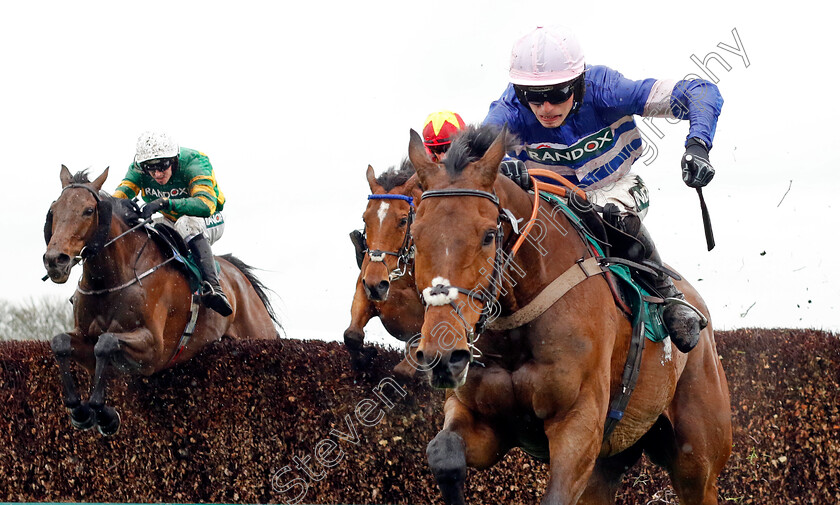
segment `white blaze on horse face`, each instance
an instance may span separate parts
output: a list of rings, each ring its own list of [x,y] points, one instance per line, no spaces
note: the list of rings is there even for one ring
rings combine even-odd
[[[380,206],[378,210],[377,215],[379,219],[380,226],[382,226],[382,224],[387,214],[390,204],[387,202],[381,202]]]

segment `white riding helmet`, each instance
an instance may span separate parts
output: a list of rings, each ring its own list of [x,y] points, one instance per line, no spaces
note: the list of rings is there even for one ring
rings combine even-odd
[[[538,27],[515,42],[512,51],[510,65],[510,82],[516,85],[533,86],[552,85],[571,81],[584,73],[585,67],[583,52],[576,37],[573,32],[563,26],[551,26],[547,27]]]
[[[147,131],[140,135],[137,142],[136,149],[135,161],[138,165],[146,161],[154,159],[175,157],[179,155],[179,145],[174,139],[165,133],[159,132]]]

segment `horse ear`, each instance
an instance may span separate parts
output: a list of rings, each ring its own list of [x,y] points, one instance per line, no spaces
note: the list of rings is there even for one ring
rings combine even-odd
[[[366,177],[372,194],[378,194],[385,193],[383,188],[376,180],[374,170],[371,165],[368,165],[366,173]]]
[[[480,160],[475,165],[475,169],[478,173],[481,184],[486,187],[493,187],[499,171],[499,166],[505,155],[505,151],[507,134],[507,125],[505,125],[499,133],[496,138]]]
[[[414,166],[418,177],[423,187],[428,188],[430,180],[440,169],[439,165],[433,162],[430,158],[420,136],[415,130],[410,129],[410,140],[408,152],[409,159]]]
[[[107,178],[109,170],[109,167],[106,167],[106,168],[102,174],[96,179],[92,182],[92,186],[98,191],[99,191]]]
[[[68,168],[63,164],[61,164],[60,179],[63,187],[67,186],[71,183],[72,177]]]

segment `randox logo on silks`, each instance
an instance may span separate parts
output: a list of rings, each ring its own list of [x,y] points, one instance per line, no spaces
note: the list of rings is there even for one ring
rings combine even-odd
[[[610,127],[607,127],[579,141],[571,146],[545,142],[525,146],[526,151],[531,159],[538,162],[552,164],[564,164],[591,159],[610,148],[614,139],[614,134]]]
[[[156,198],[176,198],[180,196],[189,196],[188,189],[186,188],[174,188],[169,191],[162,191],[152,188],[148,187],[143,189],[145,194],[152,196]]]

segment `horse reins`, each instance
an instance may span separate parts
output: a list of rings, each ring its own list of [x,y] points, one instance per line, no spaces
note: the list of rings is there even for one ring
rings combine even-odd
[[[365,249],[365,253],[369,256],[371,262],[380,262],[384,264],[384,258],[386,254],[397,257],[397,267],[393,270],[389,272],[389,281],[393,281],[400,278],[406,274],[409,264],[413,258],[414,254],[410,228],[415,216],[415,208],[412,197],[404,195],[384,194],[372,194],[368,196],[368,200],[401,200],[409,202],[410,206],[403,243],[400,249],[396,252]],[[365,244],[367,243],[366,232],[362,232],[365,237]]]
[[[152,218],[144,220],[110,240],[106,241],[113,215],[113,210],[111,202],[101,198],[97,191],[85,184],[73,183],[62,188],[62,193],[68,189],[75,188],[83,188],[92,194],[97,203],[98,219],[97,229],[89,242],[83,247],[78,256],[74,257],[70,269],[88,259],[97,255],[108,246],[130,233],[147,224]],[[86,290],[81,288],[81,278],[76,288],[79,293],[85,295],[100,295],[118,291],[138,282],[174,259],[173,256],[137,276],[135,267],[135,277],[131,280],[118,286],[97,290]],[[50,210],[47,217],[47,223],[51,232],[52,218],[52,211]],[[136,263],[145,248],[145,243],[137,257]],[[45,281],[50,277],[46,274],[41,281]]]

